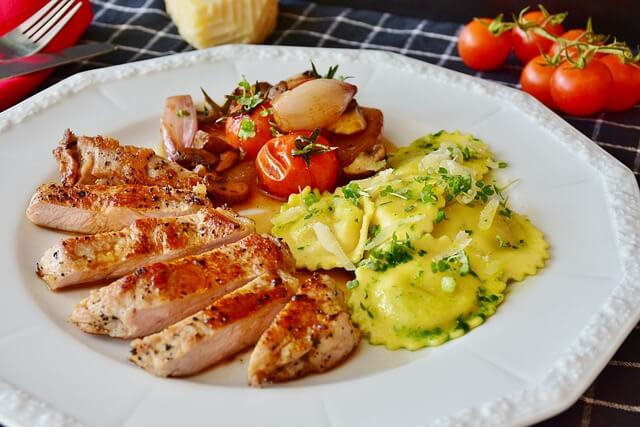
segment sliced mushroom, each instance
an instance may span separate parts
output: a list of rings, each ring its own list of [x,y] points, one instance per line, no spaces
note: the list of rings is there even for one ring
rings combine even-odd
[[[239,159],[239,154],[237,150],[229,150],[220,154],[220,160],[215,170],[217,172],[222,172],[227,170],[233,166]]]
[[[333,145],[337,146],[336,154],[340,164],[343,169],[349,167],[362,153],[366,153],[360,159],[352,168],[344,172],[349,176],[358,176],[371,174],[364,171],[371,168],[375,164],[382,161],[379,157],[381,152],[379,148],[373,148],[379,145],[384,149],[382,142],[382,135],[384,118],[381,110],[370,108],[360,107],[361,112],[366,120],[367,124],[366,128],[360,132],[349,135],[333,134],[330,139]],[[369,163],[370,167],[357,166]]]
[[[208,189],[211,195],[218,200],[227,203],[234,203],[242,201],[250,195],[250,188],[248,184],[243,182],[229,181],[218,179],[208,185]]]
[[[350,135],[362,131],[367,127],[367,123],[366,119],[355,101],[352,100],[353,107],[347,109],[336,122],[327,127],[327,131],[337,134]]]
[[[218,156],[204,149],[190,148],[182,148],[174,153],[172,160],[185,168],[192,170],[200,164],[209,170],[213,170],[218,162]]]
[[[226,151],[233,150],[235,149],[226,141],[226,137],[224,135],[224,130],[221,130],[218,126],[206,124],[199,126],[200,130],[196,134],[194,141],[194,147],[197,148],[203,149],[215,154],[220,154]]]
[[[364,151],[359,153],[352,163],[343,168],[343,173],[348,179],[361,178],[371,175],[376,172],[383,169],[386,165],[386,150],[383,144],[377,144]]]

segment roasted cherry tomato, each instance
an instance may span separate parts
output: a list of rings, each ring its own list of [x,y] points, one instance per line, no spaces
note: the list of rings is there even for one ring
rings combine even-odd
[[[640,94],[640,81],[637,76],[637,66],[632,64],[623,62],[617,55],[608,55],[598,59],[606,65],[610,72],[612,77],[612,83],[609,92],[609,96],[605,108],[608,111],[624,111],[629,109],[635,105],[638,100],[638,94]]]
[[[339,165],[337,157],[328,141],[319,135],[319,130],[313,132],[305,131],[298,131],[271,139],[261,149],[256,159],[256,170],[261,187],[269,193],[277,197],[286,198],[292,193],[296,193],[307,186],[324,191],[332,191],[335,187],[339,171]]]
[[[551,77],[550,88],[552,97],[558,108],[567,113],[578,116],[587,116],[603,109],[607,103],[612,79],[611,73],[605,64],[597,59],[591,59],[583,68],[579,68],[569,62],[565,62],[560,65]]]
[[[469,67],[478,70],[485,71],[495,69],[501,66],[505,61],[510,52],[511,46],[510,38],[508,32],[497,36],[494,35],[489,31],[488,26],[493,20],[486,18],[475,19],[467,24],[460,33],[458,40],[458,52],[464,63]]]
[[[247,158],[254,159],[261,148],[272,136],[270,122],[272,118],[268,103],[264,103],[253,109],[250,113],[242,113],[230,116],[226,121],[225,126],[225,132],[230,144],[244,151]]]
[[[544,57],[540,55],[529,61],[522,71],[520,79],[522,90],[530,94],[549,107],[553,109],[557,108],[550,91],[550,84],[551,78],[557,67],[548,63]]]
[[[515,27],[512,31],[511,35],[514,52],[517,58],[525,64],[535,57],[548,51],[553,43],[553,41],[535,33],[531,30],[523,31],[520,27]],[[532,11],[524,14],[522,20],[526,23],[532,23],[543,24],[548,17],[541,11]],[[553,35],[558,36],[564,33],[563,24],[547,22],[542,28]]]

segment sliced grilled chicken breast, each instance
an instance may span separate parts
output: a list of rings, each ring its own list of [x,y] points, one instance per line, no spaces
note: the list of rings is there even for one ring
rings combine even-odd
[[[268,382],[279,382],[289,380],[313,373],[327,370],[343,361],[359,344],[361,337],[359,329],[352,323],[341,293],[336,287],[335,283],[329,276],[316,273],[302,284],[297,292],[261,337],[251,355],[248,371],[249,383],[254,386],[260,386]]]
[[[284,272],[278,274],[266,273],[258,277],[248,284],[221,298],[205,309],[175,324],[156,334],[132,341],[130,360],[154,375],[161,376],[184,376],[196,373],[254,344],[295,291],[298,282],[296,278]]]
[[[53,289],[84,283],[116,278],[132,272],[137,268],[155,262],[165,262],[186,256],[199,254],[241,239],[254,231],[255,227],[253,221],[239,216],[230,210],[219,208],[217,209],[204,209],[195,214],[174,218],[148,218],[136,220],[135,224],[118,231],[65,239],[47,250],[36,266],[36,273]]]
[[[240,241],[218,248],[201,255],[188,257],[169,263],[157,263],[139,268],[134,272],[102,288],[91,291],[90,295],[79,303],[70,316],[70,320],[86,332],[124,338],[133,338],[154,333],[202,309],[225,294],[249,282],[263,273],[280,270],[294,272],[295,262],[286,244],[273,237],[251,234]]]
[[[202,208],[212,206],[206,195],[206,189],[202,186],[191,189],[177,189],[169,187],[134,185],[111,186],[107,185],[76,185],[67,187],[59,184],[49,183],[39,187],[32,198],[26,213],[30,221],[41,226],[67,231],[91,234],[118,230],[133,223],[136,219],[148,217],[164,217],[185,215],[194,213]]]
[[[169,185],[173,187],[190,189],[203,181],[201,177],[177,164],[159,156],[152,149],[129,146],[121,146],[117,140],[109,137],[98,136],[94,137],[82,136],[77,137],[71,131],[67,129],[62,140],[54,151],[54,156],[58,161],[63,184],[67,186],[77,184],[100,184],[111,185],[134,184],[157,186]]]

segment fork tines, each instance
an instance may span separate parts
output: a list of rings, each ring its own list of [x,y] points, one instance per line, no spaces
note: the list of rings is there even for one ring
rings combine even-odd
[[[81,3],[74,0],[51,0],[18,27],[21,32],[34,43],[45,45],[60,31],[73,16],[81,6]]]

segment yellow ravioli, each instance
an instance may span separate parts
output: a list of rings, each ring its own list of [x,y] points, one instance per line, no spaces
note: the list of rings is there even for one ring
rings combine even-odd
[[[321,195],[317,190],[312,191],[307,187],[301,193],[291,195],[287,203],[283,204],[279,214],[272,219],[273,224],[272,233],[286,242],[294,255],[297,267],[310,270],[340,268],[352,269],[353,265],[362,259],[369,225],[373,210],[373,204],[367,197],[360,197],[358,206],[337,194],[325,193]]]
[[[549,246],[541,232],[533,226],[528,218],[514,212],[510,212],[510,217],[497,213],[492,224],[487,230],[483,230],[478,227],[479,216],[484,206],[477,202],[471,205],[464,205],[457,203],[452,203],[445,208],[446,219],[436,226],[432,232],[435,237],[446,236],[453,237],[461,230],[470,230],[472,240],[469,246],[469,251],[476,251],[478,256],[483,256],[492,262],[498,263],[503,272],[502,280],[523,280],[525,276],[535,274],[538,269],[543,267],[549,256],[548,250]]]
[[[445,236],[439,239],[427,235],[413,243],[414,249],[412,259],[379,272],[365,264],[356,270],[357,286],[352,290],[349,301],[353,319],[368,337],[371,344],[382,344],[391,349],[405,348],[413,350],[427,346],[439,345],[450,339],[458,337],[482,323],[489,316],[495,313],[497,305],[502,302],[505,283],[496,279],[482,280],[471,274],[462,275],[454,269],[433,273],[431,263],[438,254],[445,253],[451,246],[452,240]],[[443,290],[443,280],[454,280],[454,289]]]

